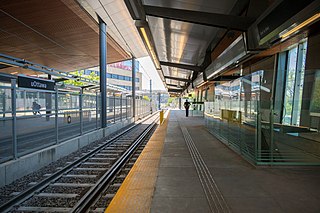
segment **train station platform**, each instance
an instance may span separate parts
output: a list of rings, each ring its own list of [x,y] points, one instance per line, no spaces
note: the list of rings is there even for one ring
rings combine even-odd
[[[106,210],[107,213],[112,212],[243,212],[320,212],[320,180],[320,169],[316,167],[255,167],[218,140],[205,129],[203,117],[184,117],[184,111],[172,110],[163,125],[159,126],[112,201]]]

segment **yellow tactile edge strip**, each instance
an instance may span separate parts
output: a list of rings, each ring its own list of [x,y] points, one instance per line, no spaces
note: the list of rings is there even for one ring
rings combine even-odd
[[[160,157],[163,149],[164,141],[166,136],[169,114],[169,110],[165,116],[165,120],[161,126],[159,125],[135,163],[133,167],[125,179],[115,196],[106,210],[105,213],[121,212],[140,213],[146,212],[150,212],[151,204],[153,195],[160,162]]]

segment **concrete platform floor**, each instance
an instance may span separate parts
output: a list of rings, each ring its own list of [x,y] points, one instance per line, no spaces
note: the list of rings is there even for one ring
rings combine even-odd
[[[184,111],[173,110],[170,114],[163,150],[160,159],[160,163],[155,184],[150,208],[147,212],[198,212],[237,212],[241,213],[260,212],[274,212],[295,213],[320,212],[320,167],[271,167],[257,168],[253,166],[218,140],[205,129],[203,117],[184,117]],[[134,212],[134,204],[127,211]]]

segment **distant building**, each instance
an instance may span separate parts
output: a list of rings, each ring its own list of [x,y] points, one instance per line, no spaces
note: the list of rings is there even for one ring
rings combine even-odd
[[[111,64],[107,65],[107,82],[110,84],[124,88],[128,90],[132,90],[132,67],[131,60],[127,60],[129,61],[124,61]],[[136,90],[141,90],[142,88],[142,73],[139,71],[140,65],[138,61],[136,61]],[[95,72],[98,76],[99,74],[99,67],[95,67],[95,68],[86,69],[84,72],[85,75],[90,75],[90,73]]]

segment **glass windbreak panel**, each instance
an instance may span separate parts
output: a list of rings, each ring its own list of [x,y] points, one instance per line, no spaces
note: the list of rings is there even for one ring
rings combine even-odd
[[[241,142],[240,137],[241,139],[240,122],[241,124],[240,117],[240,84],[241,80],[240,78],[230,82],[229,95],[230,93],[230,105],[228,111],[228,131],[229,129],[228,136],[228,140],[229,144],[231,144],[239,151],[241,151]]]
[[[132,98],[128,98],[127,104],[128,103],[127,107],[128,111],[128,117],[132,117],[133,115],[133,102]]]
[[[270,69],[268,70],[264,70],[260,78],[259,100],[257,100],[258,111],[257,122],[257,162],[269,162],[272,157],[272,150],[275,150],[274,141],[273,143],[272,119],[271,115],[272,115],[271,111],[272,107],[271,97],[272,93],[274,74],[274,69]],[[273,61],[275,60],[270,60]]]
[[[5,88],[0,88],[0,118],[10,118],[12,116],[11,111],[12,111],[11,102],[12,102],[11,95],[11,90],[12,89],[8,88],[3,87]]]
[[[96,94],[97,98],[97,107],[96,111],[97,123],[97,128],[101,128],[101,121],[100,117],[101,113],[101,97],[99,93]]]
[[[115,109],[114,111],[115,103],[115,98],[114,96],[111,96],[107,97],[107,121],[108,123],[112,123],[114,122],[115,114]]]
[[[285,92],[284,100],[283,113],[282,123],[285,124],[292,124],[292,115],[293,107],[295,83],[296,71],[297,59],[298,47],[295,47],[288,52],[288,63],[286,79]]]
[[[82,107],[83,115],[83,131],[88,131],[93,130],[97,128],[97,119],[96,96],[94,95],[90,95],[84,94],[82,99],[83,101]]]
[[[233,81],[216,86],[214,92],[214,102],[205,102],[205,114],[206,126],[210,132],[223,142],[231,146],[236,151],[240,153],[250,160],[254,161],[256,156],[257,142],[257,119],[259,106],[260,96],[261,79],[264,71],[259,71],[247,76],[237,79]]]
[[[135,112],[136,116],[140,115],[140,110],[141,112],[140,107],[140,100],[134,99],[136,100],[132,100],[135,101],[135,108],[136,106]]]
[[[40,115],[34,115],[17,117],[17,140],[18,154],[21,155],[29,153],[43,148],[53,144],[56,142],[55,127],[55,115],[50,115],[42,114]]]
[[[0,162],[6,161],[7,160],[13,157],[12,142],[13,142],[12,133],[12,119],[10,118],[0,118],[0,127],[1,131],[0,138]]]
[[[120,112],[121,112],[120,108],[121,106],[120,105],[121,101],[120,103],[120,97],[115,97],[115,111],[116,121],[120,120],[121,119]]]
[[[12,118],[11,109],[12,111],[11,104],[11,100],[12,102],[11,95],[11,89],[9,88],[0,88],[0,133],[1,131],[0,138],[0,162],[2,162],[12,158],[13,154],[12,145]]]
[[[55,97],[53,93],[40,91],[36,91],[22,90],[18,89],[16,98],[17,114],[17,126],[16,130],[17,134],[17,142],[18,154],[21,155],[29,153],[43,148],[53,144],[56,142],[55,125],[55,116],[54,101]]]
[[[9,117],[13,116],[11,114],[12,108],[11,89],[9,88],[0,88],[0,117]]]
[[[80,135],[80,119],[79,98],[79,94],[67,93],[59,93],[58,96],[58,106],[59,110],[58,115],[58,135],[59,141],[68,139],[75,136]]]
[[[264,71],[258,71],[242,78],[241,81],[241,102],[240,106],[241,114],[241,153],[250,159],[254,160],[257,156],[258,142],[257,128],[258,122],[258,118],[260,95],[260,87],[261,79]]]
[[[121,98],[122,107],[121,112],[122,114],[121,115],[123,119],[126,119],[126,98],[124,97]]]

